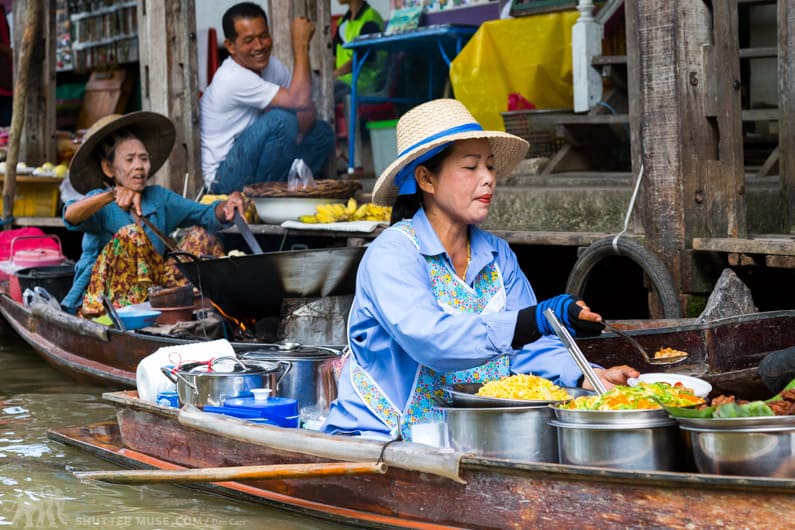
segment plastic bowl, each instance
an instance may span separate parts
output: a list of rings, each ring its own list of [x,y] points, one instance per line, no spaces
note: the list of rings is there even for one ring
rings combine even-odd
[[[258,215],[263,222],[269,224],[280,224],[287,220],[298,220],[299,216],[306,215],[314,215],[316,212],[316,207],[321,204],[340,203],[345,201],[341,199],[316,197],[252,197],[255,204]]]
[[[673,385],[680,383],[684,386],[693,390],[696,396],[704,398],[711,392],[712,388],[711,384],[702,379],[685,375],[673,373],[645,373],[636,378],[631,378],[628,382],[629,386],[636,386],[638,382],[644,382],[648,383],[659,382],[664,382]]]
[[[151,311],[133,309],[135,310],[124,310],[123,308],[116,311],[119,317],[127,330],[133,330],[156,324],[157,317],[162,313],[160,311],[150,310]]]

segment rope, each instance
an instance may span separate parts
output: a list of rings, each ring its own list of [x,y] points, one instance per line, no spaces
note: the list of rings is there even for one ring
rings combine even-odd
[[[385,463],[384,461],[385,451],[388,447],[390,445],[396,442],[401,441],[400,438],[396,438],[387,442],[382,446],[380,454],[376,463],[377,464]]]
[[[631,215],[634,209],[635,202],[639,191],[644,171],[644,166],[641,164],[638,176],[633,193],[630,200],[626,214],[622,231],[613,238],[612,243],[612,247],[617,255],[621,255],[618,244],[619,238],[627,232]]]

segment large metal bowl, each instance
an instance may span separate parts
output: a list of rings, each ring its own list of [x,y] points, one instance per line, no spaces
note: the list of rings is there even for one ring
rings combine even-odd
[[[561,401],[539,400],[527,400],[509,399],[481,396],[477,395],[477,393],[484,383],[459,383],[441,387],[454,407],[477,408],[512,407],[544,406]],[[594,395],[593,391],[580,388],[563,387],[571,397],[578,397],[584,395]]]
[[[691,448],[696,467],[700,472],[727,475],[761,476],[791,478],[795,478],[795,416],[774,416],[755,418],[728,418],[694,419],[678,418],[680,426],[690,437]]]

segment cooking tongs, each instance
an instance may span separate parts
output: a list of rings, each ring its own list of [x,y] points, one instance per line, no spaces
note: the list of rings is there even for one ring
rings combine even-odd
[[[603,394],[607,391],[580,349],[568,331],[559,321],[551,309],[546,309],[543,313],[555,332],[574,359],[588,381],[598,394]]]

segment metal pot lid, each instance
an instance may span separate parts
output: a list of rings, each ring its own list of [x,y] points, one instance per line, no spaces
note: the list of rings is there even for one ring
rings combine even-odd
[[[267,361],[258,361],[249,362],[235,361],[230,358],[219,358],[209,362],[199,362],[187,363],[180,366],[178,372],[183,375],[206,376],[245,375],[269,373],[280,369],[279,363]]]
[[[337,357],[341,355],[341,351],[332,348],[317,346],[305,346],[298,343],[289,342],[270,344],[258,345],[256,350],[248,351],[240,354],[241,358],[245,360],[263,360],[267,361],[280,360],[305,360],[324,359]]]

